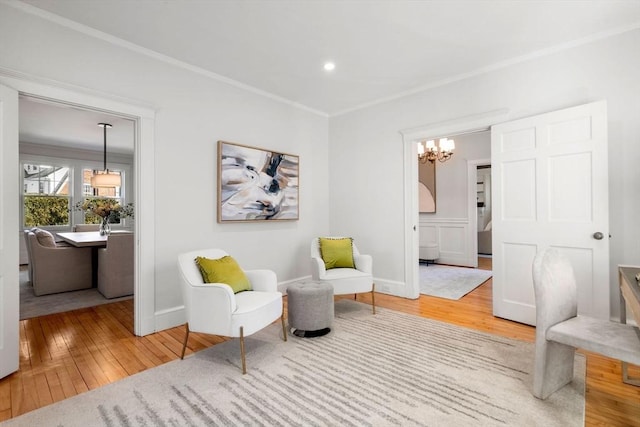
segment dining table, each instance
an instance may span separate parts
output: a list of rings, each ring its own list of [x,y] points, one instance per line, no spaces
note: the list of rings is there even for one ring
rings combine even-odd
[[[107,244],[108,235],[101,235],[99,231],[89,231],[87,232],[61,232],[57,233],[57,236],[64,241],[76,247],[105,247]],[[112,230],[110,234],[127,233],[131,233],[130,231],[124,230]]]

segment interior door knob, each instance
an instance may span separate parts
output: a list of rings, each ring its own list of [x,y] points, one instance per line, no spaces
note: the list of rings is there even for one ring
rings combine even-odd
[[[593,238],[597,240],[602,240],[604,236],[603,233],[599,232],[595,232],[593,235]]]

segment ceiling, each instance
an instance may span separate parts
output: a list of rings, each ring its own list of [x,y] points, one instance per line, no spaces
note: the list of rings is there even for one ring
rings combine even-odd
[[[19,140],[23,142],[72,148],[102,151],[104,146],[104,138],[103,129],[97,123],[109,123],[113,127],[107,129],[107,148],[109,153],[118,153],[128,155],[132,155],[134,151],[134,121],[118,117],[105,113],[93,111],[25,96],[21,96],[19,102]]]
[[[499,0],[433,0],[429,1],[375,0],[215,0],[99,0],[21,0],[27,4],[68,19],[142,47],[151,55],[161,54],[216,78],[331,116],[480,73],[568,46],[640,27],[640,0]],[[323,70],[325,61],[334,61],[337,67],[331,73]]]

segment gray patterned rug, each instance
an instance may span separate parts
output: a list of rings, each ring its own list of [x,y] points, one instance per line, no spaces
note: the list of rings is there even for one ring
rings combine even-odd
[[[238,340],[227,341],[182,360],[178,360],[8,421],[1,426],[393,426],[582,426],[584,414],[584,358],[578,355],[575,381],[543,402],[531,396],[528,373],[532,365],[533,344],[503,338],[381,308],[374,317],[369,306],[349,300],[341,300],[336,303],[336,317],[331,334],[318,338],[297,338],[290,335],[288,343],[281,340],[281,328],[278,322],[247,339],[248,375],[241,375]]]
[[[419,267],[420,293],[426,295],[449,299],[458,300],[492,277],[492,271],[472,268],[433,264],[427,265],[421,264]]]

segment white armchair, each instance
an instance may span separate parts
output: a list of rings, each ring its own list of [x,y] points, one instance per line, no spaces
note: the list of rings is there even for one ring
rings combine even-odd
[[[311,267],[313,280],[329,283],[333,285],[334,295],[354,294],[354,299],[358,299],[356,294],[370,292],[371,294],[373,314],[375,314],[375,285],[372,274],[372,256],[360,254],[355,244],[352,245],[355,268],[334,268],[327,270],[321,255],[319,243],[319,238],[314,238],[311,243]]]
[[[244,337],[254,334],[280,318],[283,332],[283,340],[287,342],[287,337],[283,315],[282,293],[277,291],[277,278],[272,270],[245,270],[244,272],[251,284],[252,290],[234,294],[230,286],[222,283],[205,283],[194,259],[199,256],[216,260],[229,254],[220,249],[206,249],[180,254],[178,260],[182,292],[186,317],[186,335],[184,340],[181,358],[184,356],[190,331],[230,337],[239,337],[242,363],[242,372],[246,375],[246,361],[244,343]]]

